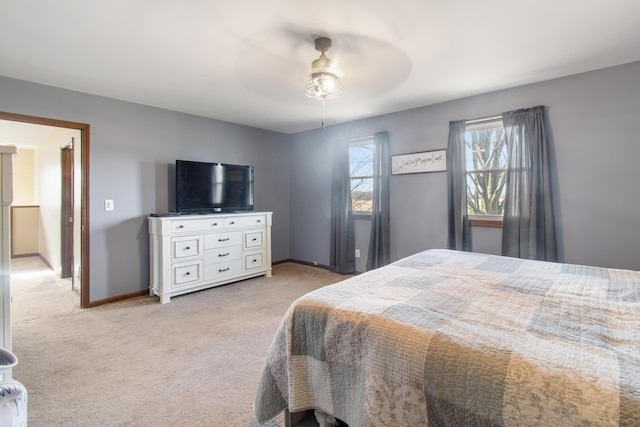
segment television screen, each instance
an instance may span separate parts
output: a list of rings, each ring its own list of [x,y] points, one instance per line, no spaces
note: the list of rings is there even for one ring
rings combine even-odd
[[[182,213],[205,213],[242,211],[253,210],[253,191],[254,179],[253,166],[201,162],[181,160],[176,160],[176,211]]]

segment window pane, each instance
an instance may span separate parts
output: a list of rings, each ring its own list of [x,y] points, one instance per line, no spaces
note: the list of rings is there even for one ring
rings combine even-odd
[[[499,126],[492,128],[488,128],[465,132],[467,179],[467,210],[469,215],[503,215],[504,209],[505,182],[506,176],[506,145],[503,126]]]
[[[349,151],[350,161],[350,176],[353,177],[373,176],[373,145],[361,145],[359,146],[352,146]]]
[[[351,179],[352,211],[368,212],[372,211],[373,178],[355,178],[357,179]]]
[[[480,172],[467,174],[467,213],[470,215],[503,215],[504,209],[505,185],[506,171],[495,171],[493,172]]]
[[[506,145],[504,135],[504,127],[465,132],[466,152],[466,161],[467,171],[474,171],[488,169],[506,169]]]

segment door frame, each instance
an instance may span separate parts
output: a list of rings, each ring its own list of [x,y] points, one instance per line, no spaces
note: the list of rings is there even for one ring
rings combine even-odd
[[[81,308],[88,308],[92,306],[90,298],[90,260],[89,205],[89,166],[90,124],[46,118],[12,113],[4,112],[0,112],[0,119],[4,120],[72,129],[79,130],[80,134],[81,162],[80,168],[81,180],[81,215],[80,238],[81,242],[80,247],[81,258],[80,263],[81,267],[80,276],[80,298]]]

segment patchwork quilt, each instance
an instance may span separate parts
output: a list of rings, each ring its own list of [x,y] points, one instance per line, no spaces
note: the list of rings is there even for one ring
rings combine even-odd
[[[292,413],[314,408],[346,422],[350,426],[511,426],[640,425],[640,272],[536,261],[446,250],[429,250],[308,294],[293,303],[284,317],[272,345],[254,403],[257,420],[264,423],[285,409]]]

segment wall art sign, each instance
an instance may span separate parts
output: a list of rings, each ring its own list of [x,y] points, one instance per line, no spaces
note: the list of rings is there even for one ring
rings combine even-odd
[[[431,172],[446,171],[446,149],[431,151],[398,155],[392,156],[392,175]]]

